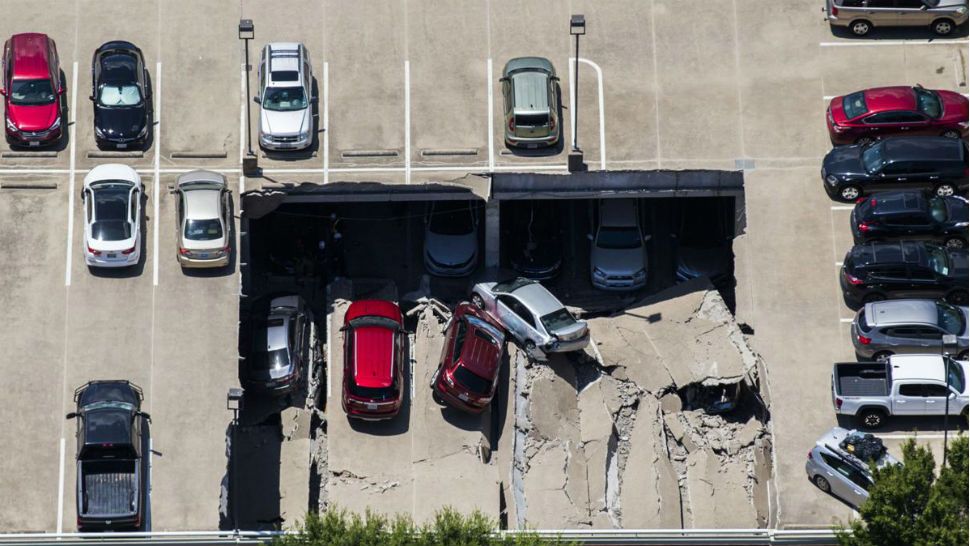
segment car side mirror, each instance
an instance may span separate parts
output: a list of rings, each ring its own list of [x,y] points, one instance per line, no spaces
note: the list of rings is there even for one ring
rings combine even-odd
[[[91,102],[95,101],[95,99],[94,95],[91,95],[88,97]]]
[[[503,77],[499,79],[499,81],[504,83],[509,81],[509,78],[507,77]]]
[[[65,88],[61,87],[62,88],[59,88],[57,92],[59,96],[60,95],[64,95],[65,91],[66,91]]]
[[[586,237],[587,237],[588,240],[593,241],[594,238],[592,233],[587,233]]]
[[[5,89],[0,88],[0,96],[6,96],[6,94],[7,94]]]
[[[561,79],[557,76],[551,76],[551,80],[554,81],[559,82],[560,80]]]
[[[259,96],[255,96],[254,98],[253,96],[253,101],[258,104],[261,104],[261,100]]]
[[[69,420],[78,417],[78,413],[76,412],[71,412],[67,414],[66,415],[66,419]]]

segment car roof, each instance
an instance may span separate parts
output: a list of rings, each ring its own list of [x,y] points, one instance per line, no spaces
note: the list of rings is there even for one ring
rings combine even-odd
[[[504,338],[501,329],[492,324],[485,313],[473,306],[466,304],[456,311],[459,320],[464,320],[468,325],[468,331],[465,336],[460,357],[461,365],[481,377],[490,378],[498,366]],[[498,345],[493,344],[487,338],[493,339]]]
[[[910,300],[891,300],[868,303],[864,308],[867,322],[871,325],[876,326],[907,325],[912,324],[937,325],[938,320],[938,312],[936,303],[931,300],[908,299]]]
[[[896,111],[900,110],[913,111],[917,109],[916,96],[912,87],[902,86],[893,86],[889,87],[881,87],[868,89],[863,91],[868,109],[867,114],[886,111]]]
[[[564,307],[541,283],[536,282],[527,284],[513,291],[512,294],[528,306],[527,307],[539,317],[546,315]]]
[[[882,192],[874,194],[866,199],[867,203],[867,213],[878,216],[914,212],[921,212],[927,210],[928,199],[922,192],[916,191],[904,191],[902,192]]]
[[[550,109],[549,100],[549,94],[547,88],[548,75],[544,72],[530,71],[521,71],[510,76],[513,83],[513,106],[516,113],[548,113]]]
[[[928,160],[961,161],[965,159],[965,145],[961,139],[942,137],[924,136],[920,137],[906,137],[888,138],[882,141],[883,151],[886,158],[896,161],[924,161]]]
[[[927,380],[945,382],[943,359],[941,355],[894,355],[889,358],[889,363],[892,368],[892,378],[895,380]]]
[[[637,202],[633,199],[601,199],[599,205],[600,217],[600,225],[607,227],[637,227]]]
[[[24,33],[11,36],[11,46],[13,51],[14,79],[42,79],[49,78],[49,64],[47,44],[49,39],[47,35],[40,33]]]
[[[270,54],[267,60],[268,64],[268,70],[267,81],[269,85],[293,86],[301,83],[302,74],[301,73],[300,50],[301,44],[294,42],[280,42],[268,44]],[[274,74],[283,72],[296,73],[296,79],[274,79]]]
[[[918,241],[902,241],[898,242],[865,243],[856,245],[849,251],[855,266],[875,264],[925,264],[928,259],[928,251],[925,243]]]
[[[374,388],[384,388],[392,385],[394,378],[395,337],[398,331],[378,324],[368,324],[355,327],[348,333],[353,336],[353,354],[349,355],[353,363],[353,381],[361,387]],[[395,303],[384,300],[362,300],[352,303],[345,315],[345,324],[355,319],[374,316],[392,320],[400,324],[401,320],[400,310]]]
[[[186,218],[195,220],[221,218],[221,201],[222,191],[215,189],[192,189],[188,191],[184,191],[185,199],[185,210]]]

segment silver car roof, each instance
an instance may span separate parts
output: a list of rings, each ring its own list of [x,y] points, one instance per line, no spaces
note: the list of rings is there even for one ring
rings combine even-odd
[[[547,289],[537,282],[520,287],[511,293],[519,299],[531,310],[539,317],[541,317],[565,307]]]
[[[873,326],[879,326],[913,324],[934,325],[938,324],[938,313],[936,301],[928,300],[892,300],[869,303],[864,308],[867,323]]]

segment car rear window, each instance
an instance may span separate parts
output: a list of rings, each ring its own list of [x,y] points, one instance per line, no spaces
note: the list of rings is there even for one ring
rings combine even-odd
[[[131,238],[131,225],[125,220],[105,220],[94,222],[91,227],[91,233],[92,239],[99,241],[119,241]]]
[[[473,393],[483,395],[488,393],[491,385],[489,381],[475,374],[468,370],[463,366],[457,366],[454,371],[455,379],[469,391]]]
[[[548,113],[541,113],[539,114],[517,114],[515,117],[515,124],[518,126],[541,126],[548,125],[550,117]]]
[[[186,221],[184,233],[186,238],[190,240],[206,241],[218,239],[222,237],[222,227],[221,222],[217,219],[204,219],[198,220],[194,219],[190,219]]]
[[[275,81],[280,82],[299,81],[299,71],[281,70],[272,72],[272,79]]]
[[[541,317],[540,320],[548,332],[553,333],[563,328],[570,326],[576,322],[576,321],[566,308],[561,308]]]
[[[870,324],[868,323],[866,317],[864,309],[859,314],[857,322],[859,329],[863,332],[870,332],[872,328]]]
[[[847,119],[853,119],[869,111],[868,110],[863,91],[846,95],[843,99],[843,109]]]
[[[280,369],[290,366],[290,360],[287,348],[282,348],[256,354],[251,365],[253,369],[258,370]]]
[[[397,383],[395,379],[395,383],[391,387],[381,388],[377,388],[363,387],[358,385],[352,381],[348,382],[348,390],[353,396],[370,400],[379,401],[392,400],[396,399],[398,395]]]

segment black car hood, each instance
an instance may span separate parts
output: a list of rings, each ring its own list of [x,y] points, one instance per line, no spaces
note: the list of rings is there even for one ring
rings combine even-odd
[[[962,279],[964,283],[966,283],[970,274],[968,271],[968,254],[967,250],[961,250],[953,249],[948,252],[951,266],[953,270],[950,272],[950,276],[956,279]]]
[[[868,175],[861,162],[862,146],[845,146],[834,148],[826,155],[823,161],[823,167],[827,175],[832,174],[837,176],[842,175]]]
[[[95,106],[95,126],[100,129],[105,139],[131,139],[137,137],[146,124],[146,106],[141,106],[108,108],[101,106]]]
[[[732,257],[731,244],[722,244],[720,245],[703,247],[699,246],[682,246],[678,247],[676,277],[681,280],[690,280],[704,275],[713,281],[718,280],[729,273]]]

